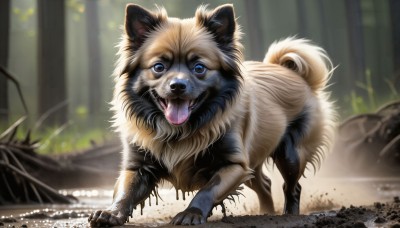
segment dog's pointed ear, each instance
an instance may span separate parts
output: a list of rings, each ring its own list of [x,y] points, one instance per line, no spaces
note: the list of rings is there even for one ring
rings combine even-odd
[[[207,30],[213,34],[217,42],[221,45],[228,44],[233,41],[236,29],[236,23],[235,18],[234,9],[232,4],[226,4],[220,6],[216,8],[211,12],[207,13],[205,7],[200,7],[196,12],[196,19],[198,23],[204,26]]]
[[[144,41],[148,34],[150,32],[156,28],[156,26],[160,24],[162,19],[162,15],[158,15],[138,5],[134,4],[129,4],[126,6],[125,23],[125,31],[133,43],[135,49],[139,48]]]

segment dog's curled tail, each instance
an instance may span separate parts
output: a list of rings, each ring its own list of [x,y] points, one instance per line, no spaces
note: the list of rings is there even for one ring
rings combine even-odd
[[[293,37],[290,37],[285,39],[275,42],[270,46],[263,61],[265,63],[278,64],[294,71],[301,75],[314,92],[325,88],[333,69],[332,63],[326,53],[322,48],[312,44],[309,40],[303,39],[297,39]]]

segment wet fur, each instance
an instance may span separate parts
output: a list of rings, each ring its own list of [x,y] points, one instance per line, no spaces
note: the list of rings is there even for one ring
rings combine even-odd
[[[187,209],[176,216],[171,223],[187,225],[205,223],[213,206],[223,201],[229,194],[234,193],[239,185],[245,183],[258,194],[261,213],[274,213],[269,179],[262,171],[262,166],[267,158],[271,157],[284,177],[285,213],[298,215],[301,186],[297,183],[308,164],[319,166],[320,161],[331,145],[334,134],[334,113],[325,88],[332,69],[331,63],[323,50],[306,40],[290,38],[272,44],[263,62],[243,62],[239,28],[235,21],[232,5],[224,5],[210,12],[204,7],[199,7],[194,18],[184,19],[169,18],[163,8],[153,13],[135,5],[128,5],[124,36],[120,44],[119,59],[115,72],[115,87],[112,108],[114,115],[114,126],[120,134],[124,146],[122,170],[115,188],[113,204],[110,208],[93,213],[89,219],[92,226],[124,224],[136,206],[145,200],[161,181],[166,180],[182,191],[192,191],[199,190]],[[196,90],[206,91],[207,97],[201,107],[192,113],[188,121],[181,126],[173,126],[168,122],[152,97],[150,90],[180,74],[184,77],[191,77],[184,67],[157,80],[148,70],[161,57],[169,59],[179,59],[178,64],[189,61],[192,54],[204,62],[209,70],[205,80],[191,79]],[[200,92],[195,91],[193,96],[198,96]]]

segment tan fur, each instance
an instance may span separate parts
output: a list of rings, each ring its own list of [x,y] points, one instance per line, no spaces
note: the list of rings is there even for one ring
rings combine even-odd
[[[184,126],[178,128],[170,125],[166,121],[158,125],[156,131],[146,128],[143,123],[137,123],[135,116],[127,116],[124,107],[125,98],[120,94],[127,79],[127,74],[119,75],[122,71],[124,64],[128,61],[136,62],[139,55],[143,64],[141,67],[146,68],[150,67],[157,59],[160,54],[167,55],[180,56],[177,52],[184,53],[188,56],[192,53],[198,54],[211,70],[217,70],[221,67],[222,59],[227,57],[217,48],[216,42],[209,42],[213,36],[209,33],[193,18],[189,19],[181,20],[170,18],[167,23],[163,24],[157,31],[153,32],[143,45],[142,52],[137,53],[134,57],[127,58],[126,47],[127,43],[125,39],[120,46],[120,59],[115,73],[116,77],[116,84],[114,92],[114,98],[112,102],[112,109],[115,113],[114,120],[114,125],[123,138],[129,138],[131,142],[141,146],[152,151],[156,157],[164,162],[168,170],[172,171],[177,164],[186,159],[192,159],[196,157],[221,136],[225,133],[226,128],[231,124],[232,120],[237,119],[241,112],[240,107],[233,103],[226,111],[218,113],[213,120],[208,125],[197,131],[195,135],[188,137],[190,130]],[[184,133],[180,141],[168,142],[169,137],[173,131],[179,131]],[[243,167],[249,166],[245,158],[236,158],[237,162],[242,163]],[[187,56],[181,56],[183,59]]]
[[[328,152],[334,139],[335,112],[326,89],[332,70],[332,64],[324,51],[320,48],[303,39],[288,38],[272,44],[267,53],[263,62],[243,61],[240,29],[236,23],[233,6],[228,4],[209,11],[203,6],[198,8],[194,18],[186,19],[169,18],[163,8],[153,13],[135,4],[128,4],[126,10],[125,32],[119,47],[119,58],[115,71],[115,88],[112,103],[114,127],[120,134],[124,149],[122,170],[115,187],[113,203],[108,209],[95,211],[88,218],[92,226],[112,226],[125,224],[134,207],[144,202],[153,192],[157,197],[157,185],[164,180],[170,181],[176,189],[184,191],[198,191],[185,210],[177,214],[170,222],[175,225],[194,225],[204,223],[215,205],[219,204],[231,194],[235,194],[238,187],[244,183],[258,194],[261,213],[275,213],[271,191],[271,181],[263,172],[263,163],[271,156],[285,181],[283,189],[285,200],[283,214],[300,214],[301,185],[297,183],[309,163],[316,169],[324,155]]]
[[[201,129],[193,136],[184,138],[176,142],[165,142],[170,132],[177,129],[166,122],[155,131],[136,124],[135,116],[127,117],[123,111],[123,98],[119,97],[121,86],[124,82],[126,75],[120,76],[117,81],[113,105],[113,109],[116,113],[114,124],[124,137],[130,138],[132,142],[142,146],[153,151],[158,158],[163,161],[170,170],[183,160],[196,156],[220,137],[224,133],[227,126],[231,126],[233,121],[242,136],[244,153],[242,162],[244,166],[249,165],[251,169],[257,166],[270,155],[277,145],[287,126],[306,104],[314,109],[310,112],[314,115],[313,120],[314,126],[310,126],[310,134],[304,140],[304,149],[301,154],[304,166],[308,162],[318,166],[321,155],[328,151],[333,138],[334,120],[334,114],[331,103],[327,100],[329,96],[319,86],[317,90],[312,90],[304,79],[294,72],[279,65],[256,62],[245,62],[243,66],[244,78],[242,94],[240,101],[233,105],[224,112],[217,115],[211,123]],[[328,79],[330,71],[325,65],[316,64],[311,66],[323,68],[313,70],[324,72],[323,82]],[[308,51],[308,44],[303,42],[304,53]],[[284,40],[289,45],[293,40]],[[184,132],[188,130],[184,128],[180,128]],[[164,43],[157,43],[162,47]],[[299,41],[294,41],[297,46]],[[303,66],[310,67],[308,64]],[[310,76],[306,73],[305,77]]]
[[[126,98],[121,95],[127,80],[126,66],[135,67],[140,62],[142,68],[148,68],[154,64],[160,55],[175,56],[184,59],[194,53],[200,56],[211,71],[226,67],[224,59],[228,58],[218,47],[212,39],[212,35],[202,27],[199,18],[208,12],[203,8],[199,8],[195,18],[181,20],[167,17],[165,11],[161,9],[163,22],[146,40],[140,50],[133,54],[129,50],[129,40],[125,35],[120,45],[118,65],[114,73],[116,83],[112,105],[114,113],[114,126],[124,139],[152,152],[155,157],[163,163],[174,178],[170,180],[178,189],[193,190],[204,185],[206,183],[191,183],[192,176],[185,175],[185,170],[192,165],[194,160],[225,133],[228,128],[233,129],[239,142],[242,153],[231,157],[231,161],[242,166],[231,168],[234,170],[221,171],[226,178],[235,177],[234,183],[229,183],[218,196],[220,201],[242,183],[252,177],[250,170],[256,169],[274,152],[291,121],[307,106],[311,115],[307,131],[298,147],[302,174],[308,163],[318,166],[323,155],[329,151],[334,135],[334,125],[335,114],[332,108],[332,103],[328,100],[329,94],[324,91],[332,69],[330,62],[321,48],[311,45],[308,41],[291,38],[273,44],[266,55],[264,62],[243,62],[241,69],[243,78],[238,98],[215,116],[211,122],[194,132],[184,126],[172,126],[166,121],[160,122],[155,130],[150,129],[134,115],[127,116],[124,104]],[[179,141],[169,141],[169,137],[174,130],[183,133]],[[237,31],[235,41],[240,50],[239,33]],[[289,70],[291,61],[298,67]],[[243,56],[237,56],[240,62]]]
[[[327,99],[329,96],[325,92],[312,90],[304,79],[294,72],[275,64],[268,64],[257,62],[245,62],[244,67],[248,73],[245,74],[242,106],[247,108],[248,111],[242,121],[243,140],[245,149],[249,155],[250,165],[253,169],[258,166],[272,153],[278,144],[287,126],[302,110],[307,105],[310,109],[312,115],[308,133],[302,142],[300,155],[302,162],[303,170],[309,161],[313,166],[318,166],[320,162],[321,156],[328,152],[334,135],[334,130],[335,126],[334,121],[335,115],[332,109],[332,105]],[[264,97],[267,99],[259,99]],[[328,70],[326,76],[328,77]]]

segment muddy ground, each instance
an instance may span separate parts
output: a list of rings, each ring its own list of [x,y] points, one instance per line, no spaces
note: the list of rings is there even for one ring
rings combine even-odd
[[[346,159],[339,161],[328,157],[315,174],[313,169],[306,172],[304,177],[299,181],[302,186],[300,216],[281,215],[284,201],[282,189],[283,181],[276,167],[272,164],[266,165],[264,172],[270,176],[272,181],[272,191],[276,215],[258,215],[258,199],[254,192],[246,188],[241,191],[242,195],[235,197],[235,201],[225,201],[226,217],[222,212],[222,208],[219,206],[213,210],[213,215],[208,219],[208,223],[198,227],[400,227],[400,179],[397,172],[388,171],[381,173],[376,172],[382,168],[368,169],[372,166],[364,167],[365,172],[354,172],[349,164],[355,159]],[[112,188],[115,178],[111,178],[106,186],[85,188],[78,182],[79,189],[59,190],[62,194],[75,196],[80,201],[71,205],[23,205],[19,204],[4,206],[0,206],[0,227],[87,227],[87,218],[92,211],[108,207],[112,200]],[[158,190],[161,197],[158,201],[153,197],[151,201],[147,201],[142,214],[140,208],[134,211],[133,216],[125,227],[172,227],[168,224],[172,217],[187,207],[194,193],[176,193],[172,186],[165,185]],[[71,174],[70,182],[79,177]],[[58,183],[62,186],[63,178],[59,177]],[[79,161],[85,160],[80,157]]]
[[[301,215],[297,216],[280,215],[283,207],[282,180],[273,169],[268,171],[272,172],[273,190],[273,196],[275,201],[276,215],[257,215],[258,207],[258,201],[256,195],[250,190],[246,188],[242,191],[242,196],[235,197],[235,202],[226,201],[226,217],[224,217],[220,206],[213,210],[213,215],[208,219],[208,223],[198,227],[400,227],[400,178],[344,177],[330,177],[329,172],[323,171],[315,175],[309,172],[306,178],[302,178],[301,182],[303,189],[301,200]],[[112,188],[108,187],[104,188],[67,190],[62,193],[73,195],[79,199],[79,203],[67,206],[63,205],[27,206],[6,206],[0,207],[0,226],[9,227],[86,227],[89,213],[98,208],[105,208],[110,204],[112,196]],[[151,201],[146,202],[142,216],[140,209],[134,211],[133,218],[124,226],[129,227],[171,227],[168,223],[173,216],[185,208],[189,204],[192,194],[185,194],[184,198],[181,192],[177,194],[169,185],[159,190],[161,197],[157,205],[154,197]]]
[[[218,220],[209,222],[197,227],[387,227],[400,228],[400,201],[397,199],[387,203],[376,203],[373,205],[365,207],[363,206],[355,207],[357,206],[343,207],[338,210],[334,210],[306,215],[291,216],[285,215],[269,216],[271,215],[256,215],[228,216]],[[66,211],[61,213],[57,213],[50,210],[42,210],[24,216],[24,218],[5,218],[1,219],[1,226],[10,227],[87,227],[86,221],[87,211],[76,212]],[[163,222],[157,223],[137,223],[131,222],[124,227],[174,227]]]

